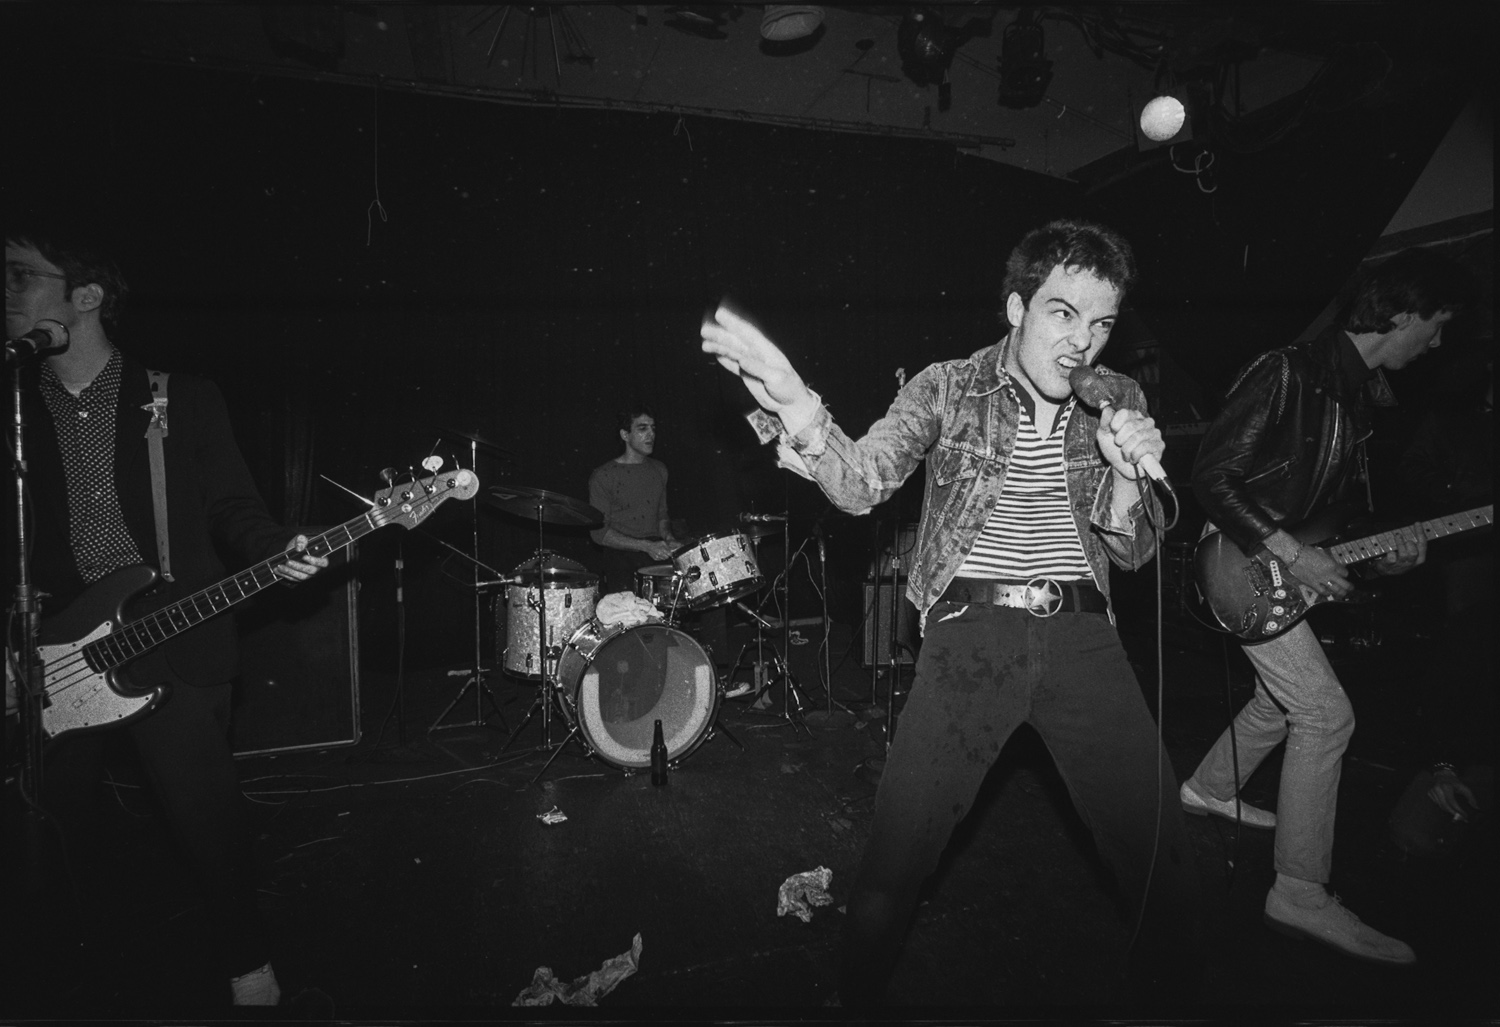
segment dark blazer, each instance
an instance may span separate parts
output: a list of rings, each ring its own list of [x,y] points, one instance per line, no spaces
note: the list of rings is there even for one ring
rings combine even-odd
[[[134,616],[183,598],[228,576],[215,545],[246,566],[276,554],[295,533],[272,520],[235,442],[221,393],[210,381],[189,375],[171,374],[168,386],[168,437],[164,440],[171,564],[175,583],[158,588],[127,612]],[[36,384],[37,368],[27,370],[23,396],[30,477],[33,582],[46,593],[43,613],[60,611],[85,589],[69,544],[66,478],[52,418]],[[145,367],[126,357],[117,409],[116,432],[116,481],[124,519],[144,563],[158,567],[149,455],[146,437],[151,396]],[[158,649],[170,674],[188,685],[225,683],[236,673],[236,635],[233,618],[225,613],[174,637]],[[153,671],[162,664],[152,658]]]
[[[1394,404],[1382,376],[1349,365],[1353,349],[1342,337],[1342,328],[1331,327],[1310,341],[1263,354],[1242,370],[1200,444],[1193,471],[1194,491],[1208,518],[1246,553],[1258,546],[1278,528],[1294,526],[1335,505],[1363,498],[1362,444],[1371,432],[1370,406]]]

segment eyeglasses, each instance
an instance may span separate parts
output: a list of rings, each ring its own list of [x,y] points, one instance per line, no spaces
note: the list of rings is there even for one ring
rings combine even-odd
[[[63,274],[41,271],[21,264],[7,264],[5,270],[5,286],[8,291],[19,292],[27,290],[31,284],[30,279],[39,278],[48,278],[66,280],[67,276]]]

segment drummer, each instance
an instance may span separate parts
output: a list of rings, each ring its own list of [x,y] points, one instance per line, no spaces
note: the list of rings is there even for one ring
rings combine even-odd
[[[600,548],[601,594],[632,590],[635,569],[669,561],[673,552],[683,544],[672,533],[665,494],[669,474],[665,465],[652,457],[657,427],[652,414],[638,405],[618,415],[618,431],[624,446],[622,454],[592,471],[589,481],[589,504],[603,513],[603,527],[590,532],[593,542]]]

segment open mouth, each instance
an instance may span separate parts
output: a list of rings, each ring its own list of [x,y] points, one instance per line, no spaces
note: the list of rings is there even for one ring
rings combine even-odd
[[[1072,356],[1064,355],[1057,358],[1058,365],[1067,371],[1080,365],[1082,361]]]

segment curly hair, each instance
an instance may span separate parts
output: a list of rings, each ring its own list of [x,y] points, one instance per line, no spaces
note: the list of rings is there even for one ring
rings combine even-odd
[[[1002,292],[1003,300],[1017,292],[1026,306],[1056,266],[1087,270],[1116,287],[1123,296],[1137,279],[1137,267],[1132,248],[1120,234],[1105,226],[1080,220],[1060,219],[1048,223],[1027,233],[1013,249],[1007,260]]]

